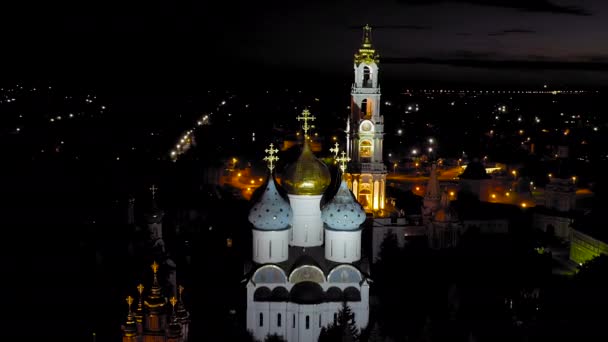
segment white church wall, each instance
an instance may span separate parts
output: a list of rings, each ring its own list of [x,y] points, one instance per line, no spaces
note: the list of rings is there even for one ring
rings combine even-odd
[[[340,263],[351,263],[360,260],[361,240],[361,230],[353,231],[339,231],[327,229],[325,231],[325,258],[328,260]]]
[[[296,195],[288,194],[293,213],[292,230],[292,237],[290,243],[293,246],[306,247],[321,246],[323,243],[323,223],[321,218],[320,201],[323,195]]]
[[[288,251],[289,229],[278,231],[267,231],[254,229],[252,235],[253,249],[253,258],[254,262],[262,264],[265,263],[278,263],[288,259]]]

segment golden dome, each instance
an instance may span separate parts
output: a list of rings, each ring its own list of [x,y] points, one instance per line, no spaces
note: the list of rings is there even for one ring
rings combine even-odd
[[[281,185],[286,189],[289,194],[302,195],[322,195],[332,181],[328,167],[314,156],[307,142],[305,142],[301,153],[297,161],[289,166],[286,170]]]

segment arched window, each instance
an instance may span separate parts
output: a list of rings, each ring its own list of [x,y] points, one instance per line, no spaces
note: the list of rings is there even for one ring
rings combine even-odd
[[[292,327],[293,328],[295,329],[296,327],[296,319],[295,314],[293,314]]]
[[[372,143],[368,140],[364,140],[360,142],[359,150],[360,158],[361,158],[363,162],[369,162],[372,156]]]
[[[369,67],[367,66],[366,65],[363,69],[363,87],[372,87],[371,76],[371,71]]]
[[[319,328],[323,327],[322,326],[322,316],[323,315],[319,314]]]
[[[259,316],[259,326],[262,327],[263,325],[263,313],[260,313]]]
[[[277,326],[280,327],[281,327],[282,323],[282,318],[280,313],[278,313],[277,316]]]
[[[334,326],[337,322],[337,313],[334,313]]]
[[[307,315],[305,318],[305,329],[309,329],[310,327],[310,316]]]

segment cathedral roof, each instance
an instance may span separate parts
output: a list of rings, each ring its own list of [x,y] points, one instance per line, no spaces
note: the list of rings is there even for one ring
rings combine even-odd
[[[289,194],[300,195],[322,195],[331,182],[331,179],[328,167],[321,161],[316,158],[310,149],[309,144],[305,141],[302,151],[298,159],[286,168],[282,184]]]
[[[469,163],[463,173],[459,175],[459,179],[469,179],[474,180],[489,179],[491,178],[487,173],[483,165],[478,161],[476,160]]]
[[[330,228],[338,230],[357,230],[366,218],[365,212],[359,203],[355,199],[353,194],[347,186],[345,181],[343,179],[336,194],[323,208],[321,212],[321,218]]]
[[[280,194],[275,180],[271,173],[269,176],[261,197],[256,202],[250,210],[248,220],[253,224],[255,228],[265,230],[278,230],[288,228],[291,221],[292,211],[289,202],[280,195]]]

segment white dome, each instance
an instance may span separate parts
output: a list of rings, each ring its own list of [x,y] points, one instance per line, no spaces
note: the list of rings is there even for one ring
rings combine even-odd
[[[278,192],[276,183],[273,176],[269,176],[269,179],[263,193],[258,202],[254,204],[249,213],[248,220],[253,224],[255,228],[263,230],[278,230],[288,228],[292,217],[292,211],[289,202],[282,197]]]
[[[354,196],[347,186],[345,181],[343,179],[336,194],[322,209],[321,214],[322,219],[330,228],[338,230],[357,230],[366,218],[365,212],[360,204],[355,200]]]

